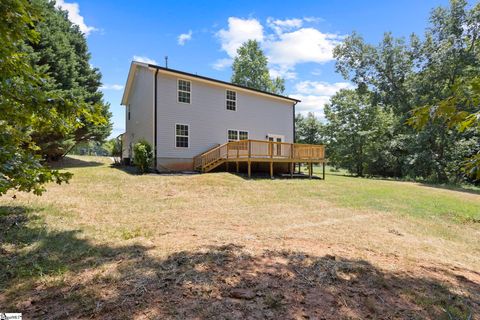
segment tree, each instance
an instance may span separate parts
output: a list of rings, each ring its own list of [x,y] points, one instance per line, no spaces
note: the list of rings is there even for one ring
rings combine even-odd
[[[324,142],[323,131],[323,126],[321,122],[317,119],[313,113],[309,112],[305,118],[302,114],[297,114],[295,118],[296,138],[296,142],[300,143],[313,144],[319,144]]]
[[[378,174],[388,174],[382,165],[389,155],[385,151],[385,146],[389,140],[389,129],[392,119],[391,115],[371,103],[371,98],[365,94],[360,94],[354,90],[347,90],[345,89],[340,91],[332,97],[330,103],[325,106],[325,116],[328,122],[326,128],[329,144],[328,143],[329,157],[332,164],[346,169],[350,172],[360,176],[367,174],[373,175]]]
[[[237,55],[234,59],[232,69],[233,73],[231,79],[232,83],[255,89],[278,94],[282,94],[285,90],[284,79],[277,77],[272,80],[270,77],[268,69],[268,60],[260,47],[260,44],[255,40],[248,40],[247,42],[243,43],[241,47],[237,49]]]
[[[429,122],[441,121],[446,127],[455,129],[459,132],[477,132],[477,137],[480,130],[480,77],[477,76],[470,79],[460,78],[452,85],[452,95],[438,102],[434,105],[428,105],[417,108],[413,110],[413,115],[407,122],[418,130],[425,130]],[[480,150],[471,149],[476,150],[462,163],[463,169],[467,175],[476,180],[480,180]]]
[[[44,157],[50,160],[56,160],[63,156],[74,146],[79,143],[92,141],[103,142],[110,134],[112,125],[110,119],[109,104],[103,101],[103,95],[99,88],[101,84],[101,75],[98,69],[92,67],[89,62],[90,57],[85,37],[76,25],[70,22],[65,11],[55,8],[55,3],[47,0],[34,0],[35,5],[39,8],[42,19],[36,23],[35,27],[39,35],[38,41],[27,43],[24,47],[32,64],[38,72],[49,74],[48,80],[44,85],[45,90],[51,93],[55,92],[65,97],[75,97],[79,113],[69,113],[76,125],[72,130],[64,131],[57,127],[48,125],[40,122],[32,134],[32,138],[40,148],[39,153]]]
[[[71,173],[64,173],[48,168],[36,154],[38,147],[31,137],[32,129],[40,122],[54,125],[63,130],[69,130],[72,124],[68,121],[64,121],[61,116],[72,111],[74,105],[70,99],[63,99],[55,93],[46,94],[42,85],[49,79],[35,70],[29,62],[22,48],[24,41],[34,43],[38,41],[39,35],[34,27],[40,18],[39,9],[36,5],[26,0],[1,0],[0,6],[0,69],[0,195],[5,194],[8,190],[31,191],[38,195],[45,191],[44,184],[53,181],[59,183],[65,182],[71,177]],[[53,111],[57,108],[63,111],[59,113]]]
[[[464,177],[460,164],[465,158],[477,153],[480,149],[478,132],[452,130],[442,119],[435,117],[426,123],[419,132],[405,124],[418,106],[437,106],[440,102],[453,96],[452,90],[459,79],[479,76],[480,61],[476,46],[479,40],[480,8],[478,4],[468,11],[466,0],[451,1],[449,8],[438,8],[433,11],[430,20],[431,24],[422,40],[416,35],[411,35],[409,42],[402,38],[396,39],[388,32],[378,46],[367,44],[358,34],[353,34],[334,50],[337,71],[357,85],[358,92],[362,94],[371,93],[371,103],[386,111],[392,111],[394,117],[391,128],[392,140],[388,145],[389,151],[395,158],[391,171],[401,176],[435,180],[439,182],[456,181]]]

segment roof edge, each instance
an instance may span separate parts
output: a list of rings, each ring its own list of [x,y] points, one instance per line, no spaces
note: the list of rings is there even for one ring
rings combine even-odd
[[[216,79],[186,72],[174,69],[162,67],[154,64],[148,64],[147,63],[148,67],[169,72],[176,73],[182,75],[200,79],[207,81],[218,83],[235,87],[250,91],[283,99],[298,103],[302,101],[300,100],[289,97],[269,92],[248,87],[236,84],[229,82]],[[146,65],[143,63],[139,63],[133,60],[132,64],[135,63],[141,65]]]

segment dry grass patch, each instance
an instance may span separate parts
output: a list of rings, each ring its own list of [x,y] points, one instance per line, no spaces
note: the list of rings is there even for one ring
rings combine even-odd
[[[75,174],[70,184],[62,186],[51,185],[48,192],[41,197],[18,193],[16,201],[6,197],[0,199],[0,218],[5,231],[1,236],[0,303],[34,318],[78,317],[111,318],[127,317],[148,318],[162,317],[179,318],[189,317],[208,318],[220,314],[234,319],[250,315],[256,318],[294,318],[323,316],[327,318],[441,318],[466,319],[480,311],[480,241],[480,224],[473,222],[480,217],[480,198],[478,194],[434,188],[411,183],[362,179],[328,175],[326,180],[292,180],[248,179],[226,173],[198,175],[135,175],[109,166],[108,160],[101,158],[79,158],[70,161],[69,170]]]

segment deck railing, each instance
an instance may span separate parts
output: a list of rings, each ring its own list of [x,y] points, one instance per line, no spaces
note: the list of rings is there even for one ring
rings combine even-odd
[[[247,160],[255,161],[269,159],[273,161],[286,161],[299,162],[303,161],[312,162],[316,160],[321,161],[325,160],[325,145],[320,145],[300,144],[258,140],[242,140],[229,142],[211,149],[195,157],[193,161],[194,169],[202,169],[224,160],[238,161]]]

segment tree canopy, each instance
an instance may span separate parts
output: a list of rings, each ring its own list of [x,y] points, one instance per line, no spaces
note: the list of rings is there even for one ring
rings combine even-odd
[[[41,157],[36,154],[39,149],[31,135],[39,123],[48,123],[64,130],[68,130],[72,123],[62,121],[61,114],[72,112],[73,104],[69,99],[64,99],[55,93],[47,95],[42,87],[47,78],[33,68],[26,57],[27,55],[22,48],[25,40],[34,43],[39,40],[39,35],[34,26],[40,18],[40,9],[29,1],[25,0],[5,0],[0,3],[0,66],[0,133],[0,195],[4,194],[11,189],[41,194],[44,190],[43,184],[52,181],[59,183],[69,180],[70,174],[51,170],[42,163]],[[62,113],[55,112],[56,109],[62,110]]]
[[[273,80],[270,76],[268,68],[268,60],[260,47],[260,44],[255,40],[248,40],[247,42],[243,43],[241,47],[237,49],[237,55],[234,59],[232,68],[233,72],[231,79],[232,83],[264,91],[278,94],[282,94],[285,89],[284,80],[278,76]]]
[[[5,0],[0,2],[0,82],[0,160],[0,196],[10,189],[41,194],[45,189],[44,184],[51,181],[59,183],[68,181],[72,174],[50,169],[44,159],[57,157],[64,154],[68,145],[86,139],[103,139],[110,131],[108,105],[102,101],[102,96],[98,89],[100,82],[100,73],[89,65],[89,56],[85,39],[77,27],[69,22],[65,13],[55,8],[53,2],[42,0]]]
[[[301,114],[297,114],[295,118],[295,127],[296,131],[295,135],[296,141],[294,141],[298,143],[315,144],[319,144],[324,143],[324,127],[321,122],[317,119],[313,113],[309,112],[306,117]]]
[[[391,134],[390,129],[393,119],[391,112],[384,110],[380,107],[371,103],[371,98],[367,95],[362,95],[354,90],[347,90],[345,89],[340,91],[332,97],[330,103],[325,106],[325,115],[327,122],[325,129],[329,144],[328,156],[331,162],[338,166],[342,167],[359,176],[367,174],[375,174],[386,175],[390,173],[384,164],[392,162],[386,157],[391,157],[390,153],[385,152],[385,148],[391,139]]]
[[[366,169],[366,173],[427,179],[443,182],[467,179],[478,179],[478,154],[480,150],[478,123],[478,88],[477,79],[480,75],[480,56],[478,50],[480,26],[480,4],[468,8],[467,2],[462,0],[452,0],[448,8],[438,8],[432,11],[429,27],[422,38],[413,34],[407,39],[393,37],[391,33],[385,33],[383,40],[377,46],[366,43],[360,35],[354,33],[347,37],[334,51],[337,71],[345,78],[356,85],[356,95],[367,98],[375,113],[383,119],[386,114],[387,128],[379,120],[372,123],[372,130],[387,130],[389,138],[387,141],[379,140],[380,153],[386,162],[382,171]],[[346,126],[354,125],[358,119],[343,115],[343,120],[334,127],[335,121],[331,125],[331,129],[341,131]],[[337,109],[341,105],[347,106],[351,102],[332,99],[331,106]],[[369,156],[369,161],[375,160]]]
[[[49,75],[43,87],[48,92],[56,92],[62,95],[75,98],[78,112],[69,114],[70,120],[75,122],[75,126],[69,130],[64,131],[57,127],[40,123],[32,134],[32,138],[40,148],[41,155],[47,159],[56,160],[64,155],[75,145],[81,142],[95,141],[100,142],[104,141],[110,134],[112,125],[110,119],[109,104],[103,101],[103,95],[99,88],[101,84],[101,75],[98,69],[91,66],[89,62],[90,56],[85,37],[78,27],[70,22],[66,12],[54,7],[56,3],[46,0],[34,0],[33,2],[39,9],[41,19],[35,26],[39,36],[38,41],[27,41],[23,47],[36,71]]]

